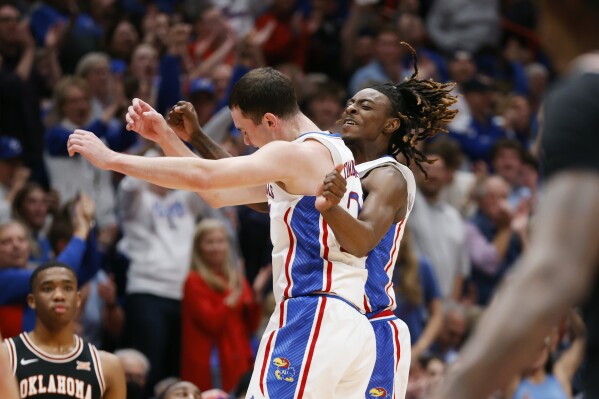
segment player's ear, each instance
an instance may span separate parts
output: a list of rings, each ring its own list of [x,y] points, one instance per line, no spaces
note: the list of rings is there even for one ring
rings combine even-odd
[[[401,123],[399,118],[389,118],[386,122],[383,129],[385,134],[390,134],[396,131],[400,127]]]
[[[78,289],[77,291],[77,307],[78,309],[82,306],[81,305],[82,300],[81,293]]]
[[[33,295],[32,293],[29,293],[27,297],[27,303],[30,308],[35,310],[36,309],[34,296]]]
[[[270,113],[266,113],[263,118],[263,123],[269,128],[273,128],[277,127],[278,123],[278,119],[274,114]]]

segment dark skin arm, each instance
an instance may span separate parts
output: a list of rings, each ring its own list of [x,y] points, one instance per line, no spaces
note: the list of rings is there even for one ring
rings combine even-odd
[[[538,352],[538,344],[567,313],[570,308],[582,302],[591,290],[597,272],[596,267],[599,260],[599,248],[596,242],[599,232],[599,174],[586,172],[568,172],[555,177],[546,187],[543,201],[534,221],[532,238],[528,250],[517,266],[516,273],[501,286],[496,298],[484,315],[474,335],[462,351],[460,361],[445,379],[440,389],[432,398],[439,399],[474,399],[486,397],[497,388],[507,385],[512,376],[522,371],[531,361]]]
[[[317,199],[316,206],[332,230],[343,249],[356,256],[363,257],[378,244],[394,222],[399,222],[405,217],[407,201],[407,184],[401,173],[392,166],[383,166],[373,170],[361,181],[365,196],[364,203],[357,220],[341,207],[346,205],[339,203],[346,190],[346,181],[339,172],[339,167],[326,176],[322,188],[322,195]]]
[[[182,140],[189,142],[203,158],[210,159],[219,159],[231,157],[231,154],[208,136],[202,129],[198,121],[196,111],[191,103],[183,101],[179,101],[168,114],[166,119],[168,124]],[[261,213],[269,213],[268,202],[246,205],[250,208]]]

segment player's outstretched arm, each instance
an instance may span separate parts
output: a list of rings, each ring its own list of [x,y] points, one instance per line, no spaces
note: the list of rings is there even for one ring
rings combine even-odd
[[[331,168],[330,153],[323,145],[311,143],[295,143],[276,141],[269,143],[251,155],[217,160],[208,160],[196,158],[180,158],[168,157],[150,158],[117,153],[109,149],[93,133],[82,130],[76,130],[69,138],[68,149],[70,155],[80,154],[98,168],[111,170],[147,181],[154,184],[168,188],[200,192],[234,188],[246,188],[246,190],[236,192],[237,197],[223,198],[224,202],[221,206],[263,202],[265,194],[264,184],[275,181],[281,182],[294,193],[302,195],[315,195],[314,176],[321,176],[325,174],[324,168]]]
[[[440,390],[431,398],[440,399],[476,399],[486,397],[494,390],[507,384],[510,378],[524,368],[538,352],[538,344],[568,311],[570,307],[580,303],[588,294],[597,272],[596,267],[599,261],[599,249],[596,240],[599,235],[599,174],[587,172],[569,172],[555,177],[546,187],[541,205],[534,219],[530,246],[519,263],[513,276],[502,285],[495,299],[481,320],[479,326],[462,351],[459,361],[443,382]]]
[[[99,351],[100,361],[101,359],[102,370],[105,381],[106,389],[103,399],[121,399],[126,397],[126,383],[124,371],[118,358],[114,355],[110,353],[102,351]]]
[[[199,123],[196,112],[193,106],[190,102],[180,101],[169,111],[166,120],[168,124],[179,137],[191,144],[194,148],[203,158],[216,160],[231,157],[232,155],[205,133]],[[259,212],[266,213],[269,211],[267,202],[263,202],[256,204],[248,204],[249,207]]]
[[[19,394],[16,380],[11,370],[8,351],[6,344],[2,344],[2,336],[0,333],[0,397],[8,399],[19,399]]]
[[[339,243],[345,251],[359,257],[366,256],[380,241],[389,229],[400,211],[406,208],[407,198],[407,183],[399,171],[392,167],[383,167],[373,170],[366,179],[362,181],[363,188],[368,193],[357,219],[354,218],[341,207],[348,204],[338,204],[345,193],[345,180],[340,173],[339,166],[326,176],[322,188],[322,193],[317,200],[316,207],[333,231]]]

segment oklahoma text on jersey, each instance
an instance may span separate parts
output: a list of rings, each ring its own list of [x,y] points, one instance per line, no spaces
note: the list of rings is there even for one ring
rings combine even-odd
[[[50,375],[40,375],[29,377],[20,381],[20,394],[21,398],[34,397],[38,395],[53,393],[63,395],[67,395],[73,398],[82,399],[92,399],[92,385],[71,377],[60,375],[48,374]]]

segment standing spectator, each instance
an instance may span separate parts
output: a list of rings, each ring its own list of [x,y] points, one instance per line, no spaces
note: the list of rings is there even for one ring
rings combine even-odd
[[[461,86],[470,113],[469,120],[465,123],[457,128],[461,130],[450,130],[450,136],[459,142],[463,152],[471,162],[482,160],[489,161],[488,156],[493,145],[498,139],[507,137],[494,114],[494,89],[492,83],[488,78],[481,77],[477,77],[465,83]],[[456,128],[455,124],[452,128]]]
[[[31,253],[29,261],[36,265],[49,261],[52,257],[52,251],[50,243],[46,237],[45,230],[49,215],[49,210],[48,203],[49,199],[48,195],[42,187],[36,183],[29,183],[20,190],[16,194],[13,204],[13,217],[27,227],[30,244],[30,249]]]
[[[529,189],[521,185],[521,181],[524,152],[522,145],[517,140],[501,139],[496,142],[491,151],[490,159],[494,172],[505,180],[508,184],[508,191],[509,203],[514,210],[519,205],[521,201],[526,200],[530,197],[531,193]]]
[[[472,268],[471,280],[476,288],[478,303],[484,306],[488,304],[497,286],[512,265],[519,256],[522,250],[522,240],[512,227],[512,220],[515,214],[508,201],[509,187],[506,181],[499,176],[491,176],[480,182],[475,194],[478,202],[478,211],[467,225],[467,242]],[[521,213],[529,208],[524,208]]]
[[[385,26],[379,30],[376,36],[375,47],[375,54],[374,58],[371,62],[357,70],[351,78],[349,85],[349,93],[356,93],[363,88],[368,85],[376,83],[383,83],[389,81],[399,82],[405,78],[410,76],[411,70],[403,67],[402,60],[404,52],[400,43],[401,39],[395,27]]]
[[[281,64],[292,63],[303,69],[306,63],[306,57],[309,40],[309,32],[307,28],[306,20],[296,6],[296,2],[287,0],[273,0],[269,8],[256,20],[255,29],[260,30],[272,24],[273,28],[270,35],[263,45],[262,48],[267,65],[275,66]]]
[[[428,176],[428,180],[422,171],[418,170],[414,173],[418,189],[413,212],[408,224],[412,232],[413,241],[417,254],[430,260],[435,271],[438,281],[441,294],[444,299],[449,298],[460,299],[464,280],[471,273],[466,244],[466,229],[461,216],[457,210],[441,199],[440,195],[448,180],[448,170],[443,159],[439,157],[434,163],[422,165]],[[434,153],[426,151],[430,158],[437,158]]]
[[[235,387],[241,376],[253,367],[253,356],[249,340],[261,321],[262,311],[261,306],[263,289],[269,277],[270,269],[264,269],[256,279],[252,289],[237,266],[233,264],[234,258],[227,231],[223,223],[215,219],[205,219],[196,226],[193,243],[191,269],[185,283],[182,305],[182,345],[181,378],[195,383],[204,391],[218,386],[211,378],[211,353],[215,348],[218,354],[221,388],[228,391]]]
[[[0,136],[0,223],[7,221],[11,216],[12,203],[16,195],[26,184],[31,174],[31,170],[23,166],[21,157],[23,152],[21,144],[17,139],[7,136]]]
[[[146,389],[149,393],[155,383],[166,377],[178,375],[181,333],[181,301],[183,294],[183,284],[189,268],[193,233],[197,218],[214,212],[193,192],[166,189],[131,177],[125,177],[120,183],[118,190],[119,215],[123,236],[117,245],[119,252],[124,255],[129,262],[126,287],[125,310],[126,317],[124,337],[125,344],[142,352],[150,360],[151,368]],[[150,150],[145,156],[155,156],[159,154],[154,150]],[[164,343],[156,346],[157,342]]]

